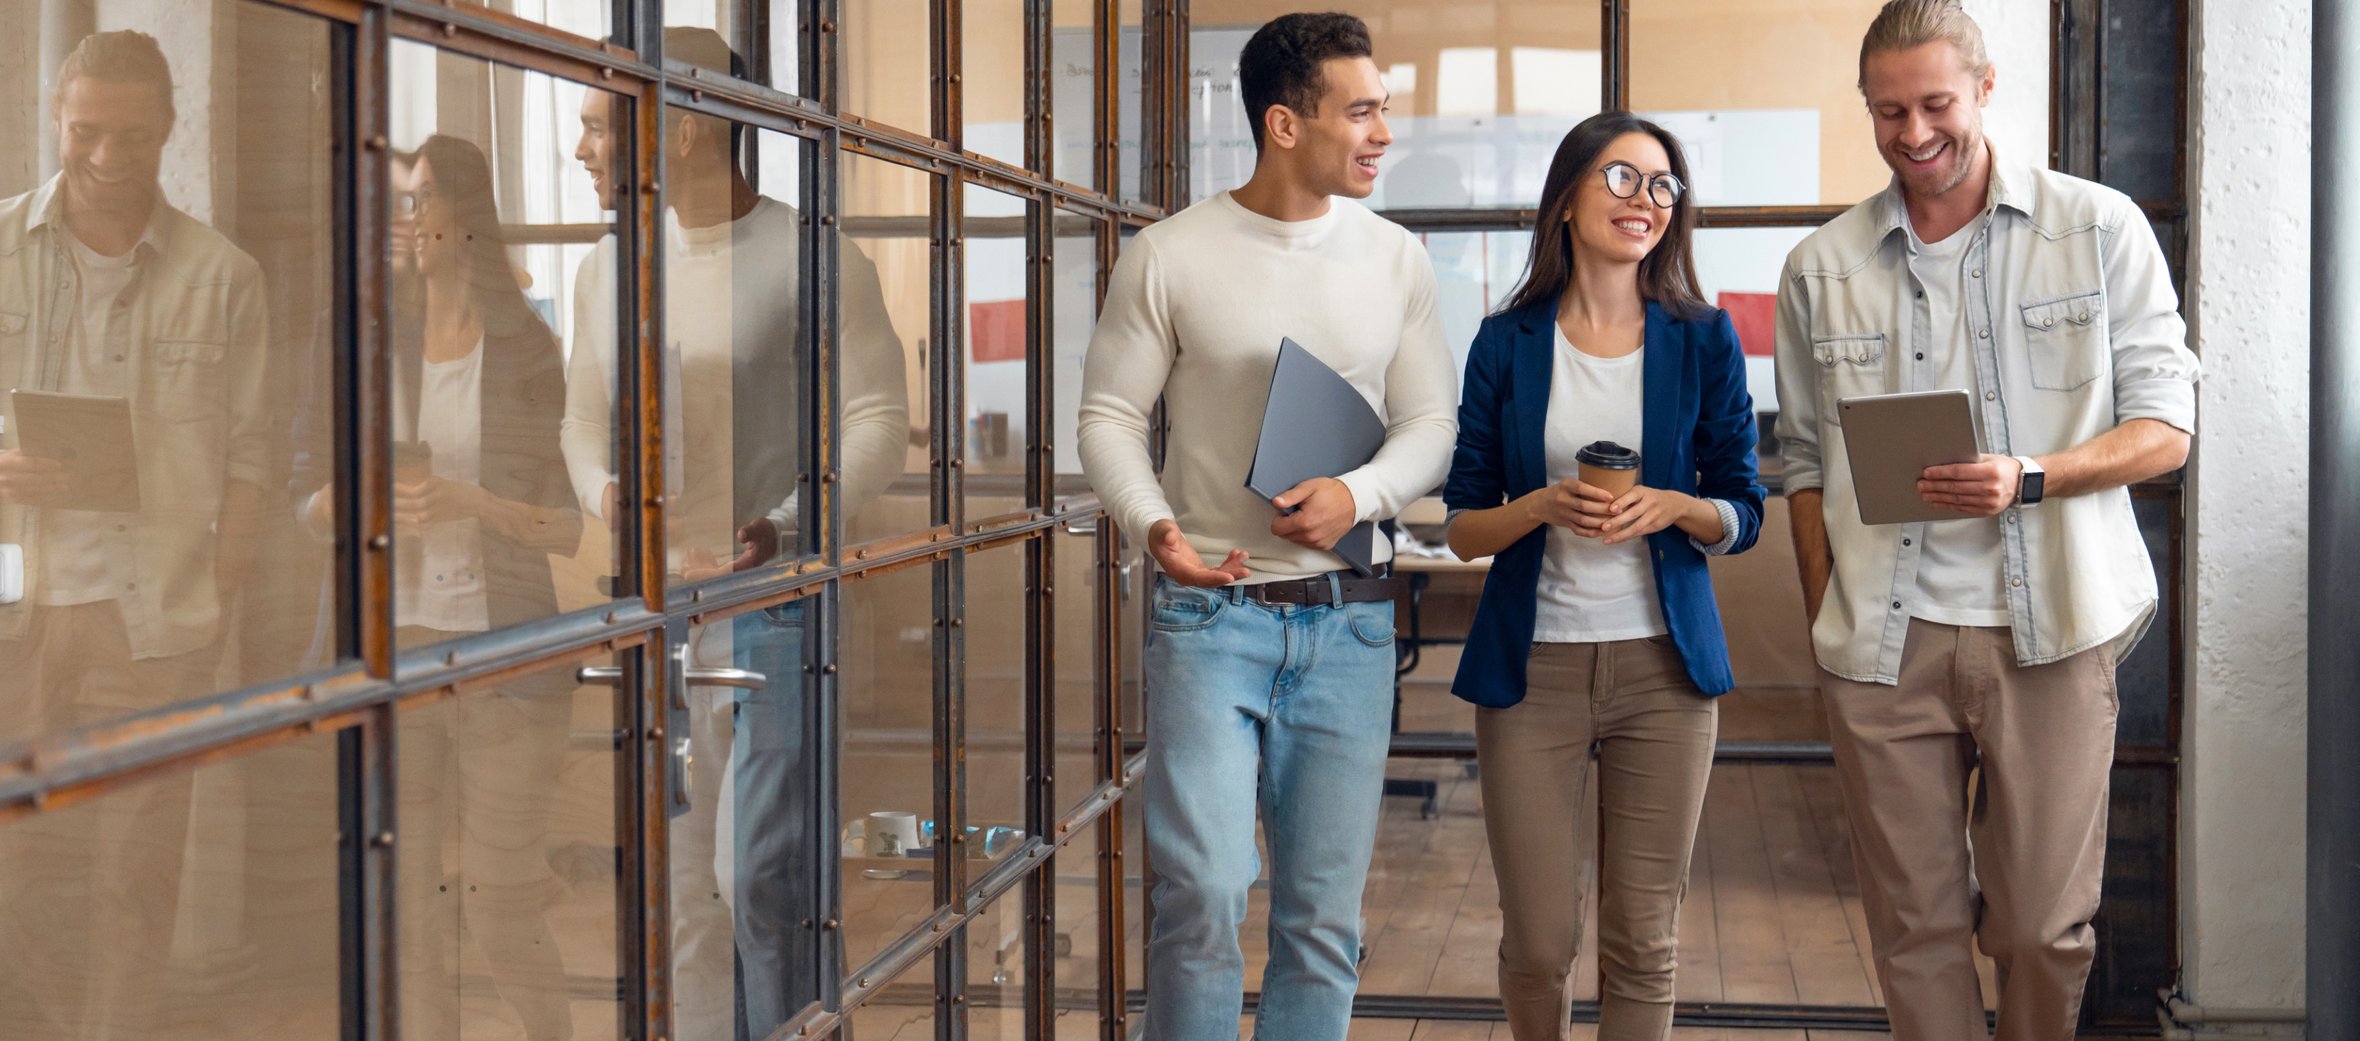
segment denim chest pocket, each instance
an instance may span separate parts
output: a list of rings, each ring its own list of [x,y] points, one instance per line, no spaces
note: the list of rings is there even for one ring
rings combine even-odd
[[[1218,592],[1174,585],[1156,590],[1150,613],[1150,624],[1154,630],[1164,632],[1182,632],[1202,629],[1211,625],[1227,602]]]
[[[2021,307],[2032,385],[2045,390],[2068,391],[2080,388],[2104,373],[2109,359],[2103,292],[2084,292]]]
[[[1820,417],[1826,422],[1841,425],[1840,413],[1836,406],[1843,398],[1887,392],[1889,385],[1887,374],[1887,338],[1882,332],[1815,337],[1812,342],[1813,357],[1820,367]]]
[[[151,379],[146,405],[160,418],[177,422],[201,421],[220,415],[225,406],[224,363],[227,348],[224,343],[210,340],[160,338],[153,344]]]

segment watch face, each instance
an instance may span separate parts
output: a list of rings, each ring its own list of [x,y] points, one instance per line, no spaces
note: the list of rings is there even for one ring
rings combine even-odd
[[[2026,472],[2021,477],[2020,496],[2022,501],[2027,504],[2037,503],[2042,499],[2045,482],[2045,472]]]

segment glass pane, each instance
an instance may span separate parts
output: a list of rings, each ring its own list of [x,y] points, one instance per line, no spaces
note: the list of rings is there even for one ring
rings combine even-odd
[[[804,0],[672,0],[664,5],[664,51],[666,59],[767,85],[791,94],[806,95],[810,92],[803,82],[802,42],[807,29]]]
[[[1098,59],[1095,18],[1098,5],[1092,0],[1051,0],[1050,52],[1052,103],[1049,131],[1049,155],[1057,179],[1089,189],[1098,189],[1096,110]]]
[[[844,211],[838,320],[842,356],[842,493],[847,542],[854,543],[925,530],[934,523],[932,456],[932,380],[928,353],[935,273],[932,216],[935,179],[922,171],[846,152],[841,159],[841,204]]]
[[[1100,824],[1095,823],[1077,832],[1056,855],[1051,869],[1054,873],[1053,1041],[1094,1041],[1098,1036],[1102,1009],[1101,974],[1106,968],[1101,932],[1104,920],[1099,903]]]
[[[669,824],[676,1036],[684,1037],[763,1037],[818,997],[820,980],[814,922],[825,917],[818,909],[816,792],[819,750],[813,738],[815,673],[808,669],[808,600],[797,600],[697,626],[689,631],[685,699],[688,744],[687,805]]]
[[[402,707],[397,728],[397,894],[402,1036],[410,1041],[444,1041],[495,1033],[540,1038],[611,1034],[619,1010],[612,982],[620,977],[615,873],[617,754],[612,734],[626,714],[614,684],[580,684],[569,665],[493,686]],[[612,666],[615,658],[594,658],[584,664]]]
[[[1881,5],[1880,0],[1841,0],[1804,6],[1727,4],[1694,0],[1674,0],[1631,7],[1631,106],[1679,135],[1686,150],[1695,197],[1704,205],[1850,204],[1883,189],[1892,175],[1877,155],[1871,126],[1857,83],[1860,40]],[[1796,148],[1797,142],[1817,142],[1817,147]]]
[[[0,824],[0,1020],[11,1038],[325,1038],[338,1036],[340,1011],[338,744],[350,731],[319,734],[221,763],[139,779],[93,799]]]
[[[965,516],[968,522],[1023,510],[1030,503],[1026,488],[1027,400],[1030,317],[1028,313],[1029,273],[1026,224],[1030,207],[1025,199],[972,184],[963,187],[965,327],[966,436],[964,478]]]
[[[1113,131],[1117,149],[1117,168],[1119,172],[1119,198],[1124,201],[1139,201],[1145,198],[1144,190],[1153,180],[1144,145],[1146,127],[1145,86],[1145,30],[1143,0],[1119,0],[1117,7],[1117,86],[1116,125]]]
[[[1466,355],[1483,318],[1501,307],[1523,277],[1529,262],[1531,235],[1528,231],[1506,232],[1454,232],[1421,234],[1437,276],[1437,308],[1446,340],[1454,352],[1458,372],[1463,372]]]
[[[464,0],[546,25],[590,39],[603,39],[611,33],[612,0]]]
[[[1371,32],[1374,58],[1392,94],[1388,122],[1394,138],[1369,205],[1379,208],[1527,207],[1536,205],[1544,175],[1561,137],[1578,121],[1600,110],[1603,74],[1599,7],[1579,0],[1492,0],[1467,4],[1448,0],[1348,0],[1332,8],[1364,18]],[[1253,31],[1284,9],[1261,0],[1215,0],[1190,7],[1190,198],[1201,199],[1244,183],[1256,159],[1236,70],[1236,58]]]
[[[852,1013],[837,1034],[838,1041],[934,1041],[937,1037],[936,1012],[938,1001],[935,988],[936,960],[924,959],[884,986],[873,998]]]
[[[1094,530],[1076,534],[1061,529],[1050,545],[1054,564],[1052,607],[1055,628],[1053,633],[1052,710],[1054,714],[1052,808],[1058,818],[1069,812],[1097,788],[1100,779],[1097,757],[1099,727],[1098,666],[1102,659],[1098,636],[1103,573],[1098,566],[1099,536]]]
[[[1120,805],[1122,818],[1117,879],[1120,883],[1124,934],[1119,940],[1124,949],[1123,985],[1127,1008],[1144,999],[1146,983],[1146,938],[1151,927],[1147,894],[1153,882],[1152,867],[1148,861],[1144,844],[1145,798],[1134,790],[1123,797]],[[1132,1013],[1130,1025],[1136,1037],[1144,1021],[1144,1013]]]
[[[1050,355],[1053,408],[1051,437],[1054,483],[1052,493],[1060,507],[1070,497],[1090,494],[1090,487],[1080,465],[1077,434],[1084,362],[1094,327],[1098,304],[1097,285],[1097,235],[1101,224],[1057,210],[1052,247],[1052,337]]]
[[[967,944],[965,999],[968,1038],[972,1041],[1029,1041],[1025,1020],[1027,927],[1022,886],[1009,890],[973,917],[965,928]]]
[[[816,372],[807,332],[810,313],[808,186],[804,140],[670,108],[667,182],[665,351],[666,511],[671,568],[690,582],[816,552],[809,418]]]
[[[938,631],[933,568],[920,565],[843,583],[839,691],[839,818],[843,827],[842,919],[847,973],[853,973],[896,939],[920,924],[935,908],[933,844],[935,836],[935,635]]]
[[[926,74],[932,52],[931,5],[895,0],[846,0],[842,5],[841,79],[839,100],[842,111],[926,137],[933,137],[932,76]]]
[[[1026,831],[1027,768],[1026,763],[1026,696],[1030,606],[1026,544],[966,554],[965,673],[966,711],[966,824],[973,829],[965,843],[970,881],[977,881],[1020,842]]]
[[[64,39],[79,62],[159,62],[159,77],[77,75],[51,91],[66,52],[42,60],[35,33],[2,45],[14,70],[0,89],[0,134],[13,145],[0,160],[0,235],[12,244],[0,260],[0,370],[13,394],[0,396],[0,584],[17,592],[0,611],[0,743],[82,726],[322,666],[339,656],[333,504],[307,526],[296,505],[329,476],[341,424],[332,376],[343,313],[335,245],[335,108],[326,22],[261,6],[205,5],[195,13],[123,8],[131,30]],[[30,5],[21,23],[74,20],[54,3]]]
[[[1810,227],[1784,228],[1716,228],[1695,232],[1695,259],[1701,291],[1708,304],[1728,310],[1746,356],[1748,384],[1757,412],[1775,413],[1778,408],[1773,360],[1774,348],[1775,301],[1779,276],[1788,253],[1814,230]],[[1772,452],[1762,455],[1764,465],[1772,464]]]
[[[614,552],[604,524],[583,518],[610,518],[616,441],[613,396],[620,275],[608,217],[623,179],[613,128],[627,110],[615,94],[398,40],[392,53],[392,314],[396,521],[394,604],[401,648],[506,627],[606,599],[600,577],[614,573]]]
[[[1025,0],[963,0],[961,46],[964,76],[960,79],[964,149],[1019,167],[1026,166],[1024,147],[1025,93]]]

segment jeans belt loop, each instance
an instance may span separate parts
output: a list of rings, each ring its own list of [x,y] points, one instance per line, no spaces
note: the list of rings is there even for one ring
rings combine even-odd
[[[1344,605],[1341,589],[1341,582],[1337,572],[1329,572],[1324,575],[1329,586],[1330,600],[1330,607],[1339,609]]]
[[[1225,592],[1231,605],[1241,605],[1245,600],[1246,588],[1241,584],[1232,584],[1227,586]]]

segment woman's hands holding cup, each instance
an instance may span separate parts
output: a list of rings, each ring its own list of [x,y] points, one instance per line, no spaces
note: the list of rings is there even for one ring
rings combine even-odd
[[[1530,493],[1524,500],[1531,515],[1538,523],[1564,527],[1578,535],[1598,539],[1610,545],[1651,534],[1674,524],[1700,501],[1677,491],[1636,486],[1619,497],[1604,489],[1569,477]]]

